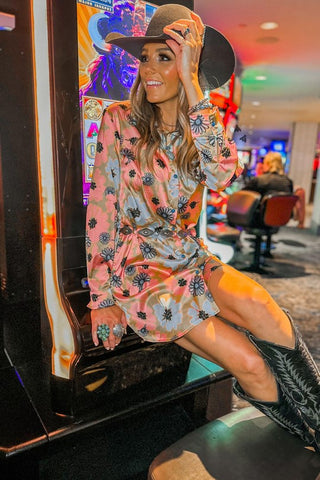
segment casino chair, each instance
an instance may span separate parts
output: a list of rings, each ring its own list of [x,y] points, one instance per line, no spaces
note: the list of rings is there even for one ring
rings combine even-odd
[[[262,255],[267,256],[271,256],[270,250],[271,246],[271,236],[278,231],[280,227],[286,225],[291,218],[293,209],[298,199],[297,195],[280,192],[271,193],[261,197],[259,193],[250,191],[242,190],[231,195],[228,202],[227,211],[227,215],[228,223],[233,226],[240,227],[246,232],[254,236],[254,250],[253,263],[247,268],[243,270],[261,273],[268,273],[261,266],[262,249],[261,249],[263,237],[266,236],[266,248]]]

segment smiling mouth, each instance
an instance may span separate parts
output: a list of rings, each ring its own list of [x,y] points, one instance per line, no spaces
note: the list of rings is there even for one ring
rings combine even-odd
[[[145,83],[147,88],[148,87],[157,87],[162,85],[164,83],[157,81],[147,81]]]

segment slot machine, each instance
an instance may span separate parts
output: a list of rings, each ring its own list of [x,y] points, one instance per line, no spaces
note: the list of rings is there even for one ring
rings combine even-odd
[[[56,412],[71,414],[100,405],[107,399],[109,411],[128,408],[128,402],[147,401],[157,394],[162,394],[177,386],[185,377],[191,356],[173,344],[151,344],[143,341],[129,328],[118,347],[112,352],[106,352],[102,345],[94,347],[91,337],[90,315],[86,305],[90,299],[86,276],[84,239],[85,225],[85,214],[95,153],[97,135],[104,108],[113,101],[127,99],[137,70],[137,61],[119,48],[105,44],[104,39],[108,31],[115,30],[128,35],[144,32],[157,6],[148,2],[115,0],[91,1],[79,0],[75,2],[49,1],[49,36],[51,88],[51,102],[53,117],[52,141],[54,146],[51,172],[47,171],[48,163],[40,164],[40,189],[42,201],[41,217],[42,221],[43,313],[45,338],[50,339],[45,350],[50,353],[51,373],[51,391],[53,407]]]
[[[127,99],[137,68],[135,61],[124,52],[105,44],[104,39],[110,28],[127,34],[144,32],[151,17],[158,5],[167,3],[159,0],[152,3],[141,0],[48,0],[45,7],[43,0],[32,0],[22,13],[17,6],[17,24],[30,15],[30,43],[24,47],[29,59],[20,66],[27,80],[25,90],[19,89],[17,110],[26,93],[27,137],[17,137],[19,170],[15,162],[3,162],[2,191],[4,209],[12,211],[13,199],[15,215],[1,215],[0,244],[3,261],[0,265],[2,295],[5,319],[2,348],[46,430],[47,438],[55,438],[107,418],[117,418],[162,402],[206,389],[217,380],[230,379],[230,374],[219,369],[205,366],[205,373],[190,382],[187,378],[192,355],[172,343],[145,343],[131,329],[114,351],[106,351],[102,345],[94,346],[91,337],[90,317],[88,308],[89,292],[86,276],[85,246],[86,208],[95,153],[97,135],[103,110],[111,101]],[[20,188],[13,182],[5,182],[6,178],[18,178]],[[6,159],[10,156],[7,147],[2,150]],[[193,2],[179,2],[193,9]],[[17,248],[22,259],[17,266]],[[206,404],[208,393],[207,389],[202,396]],[[17,64],[8,61],[14,72]],[[11,105],[9,97],[4,105]],[[227,392],[229,406],[229,386]]]
[[[94,410],[107,407],[109,416],[152,403],[155,398],[168,398],[184,388],[191,389],[185,383],[191,355],[173,343],[145,343],[130,328],[117,349],[107,352],[102,345],[95,347],[91,338],[90,314],[88,309],[89,293],[86,276],[85,245],[85,216],[98,132],[103,110],[110,102],[127,98],[137,69],[137,62],[125,52],[105,44],[104,38],[111,29],[130,35],[144,32],[151,17],[160,2],[112,0],[48,0],[46,9],[41,0],[34,0],[30,5],[32,40],[32,58],[33,92],[34,136],[34,152],[33,163],[23,165],[27,177],[32,175],[32,188],[38,188],[38,197],[34,194],[32,234],[27,221],[20,232],[34,248],[33,263],[26,264],[25,276],[30,285],[29,298],[34,297],[32,304],[27,302],[28,294],[23,287],[17,313],[13,313],[17,302],[12,298],[4,301],[9,304],[4,337],[4,347],[11,362],[15,367],[40,416],[56,432],[57,422],[50,413],[58,413],[62,417],[85,415],[90,418]],[[3,268],[3,298],[10,297],[10,284],[5,284],[6,272]],[[31,293],[31,286],[36,289],[39,282],[39,296]],[[191,8],[194,2],[180,2]],[[11,165],[6,165],[6,173],[10,174]],[[10,240],[7,227],[8,245]]]

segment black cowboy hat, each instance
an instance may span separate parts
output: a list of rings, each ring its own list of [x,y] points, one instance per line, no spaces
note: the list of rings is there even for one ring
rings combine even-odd
[[[233,73],[235,66],[235,56],[232,47],[227,39],[218,31],[212,27],[206,25],[203,40],[203,46],[200,58],[199,69],[199,78],[205,82],[205,86],[212,89],[217,88],[227,82]],[[136,58],[140,58],[142,48],[145,43],[153,43],[164,42],[171,37],[163,33],[163,28],[168,25],[180,19],[192,19],[191,14],[191,10],[184,6],[176,4],[166,4],[158,8],[151,19],[146,32],[144,36],[132,36],[128,37],[115,31],[107,35],[105,42],[115,45],[125,50]]]

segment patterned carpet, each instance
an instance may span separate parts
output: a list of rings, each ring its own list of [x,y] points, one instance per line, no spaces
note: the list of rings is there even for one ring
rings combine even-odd
[[[320,367],[320,236],[313,235],[309,229],[300,229],[293,227],[282,227],[278,233],[273,236],[273,258],[267,259],[264,268],[271,273],[266,274],[246,273],[265,287],[281,307],[287,308],[290,312],[318,366]],[[252,262],[252,250],[248,235],[241,233],[242,249],[237,255],[233,266],[240,270]],[[236,409],[243,405],[235,396],[234,402]]]

